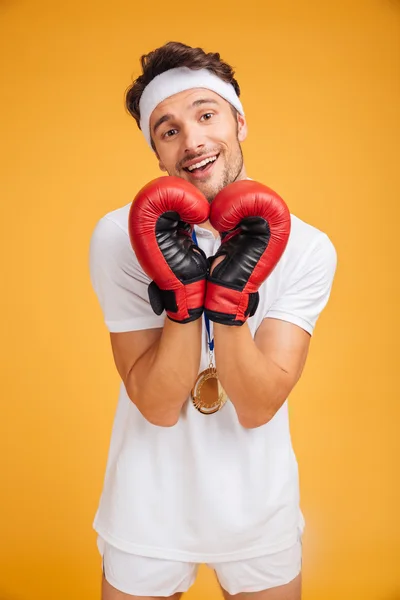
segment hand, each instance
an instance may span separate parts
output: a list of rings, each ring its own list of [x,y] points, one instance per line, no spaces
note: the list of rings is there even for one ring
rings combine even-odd
[[[221,245],[214,258],[208,279],[205,303],[205,314],[214,322],[229,325],[242,325],[251,316],[255,314],[259,300],[258,289],[271,273],[283,254],[289,237],[291,223],[289,210],[285,203],[273,190],[252,180],[241,180],[228,185],[219,192],[211,204],[210,223],[221,235]]]
[[[131,244],[138,260],[146,274],[152,279],[149,289],[149,297],[152,308],[156,314],[161,314],[164,309],[171,320],[181,323],[186,323],[198,319],[203,312],[208,264],[205,254],[193,241],[191,236],[193,224],[201,224],[209,218],[209,203],[197,188],[182,178],[168,176],[158,178],[150,182],[139,191],[130,208],[128,226]]]

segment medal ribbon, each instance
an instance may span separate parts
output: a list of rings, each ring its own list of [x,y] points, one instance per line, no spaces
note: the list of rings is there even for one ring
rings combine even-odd
[[[214,338],[211,340],[210,320],[204,313],[204,319],[208,338],[209,356],[209,367],[200,373],[197,379],[191,394],[193,403],[196,409],[203,414],[212,414],[218,411],[223,407],[227,400],[227,396],[219,382],[213,359],[214,349]],[[192,235],[193,242],[198,245],[196,233],[193,226]],[[208,384],[209,380],[217,384],[210,389]]]
[[[208,340],[208,344],[209,348],[210,358],[213,356],[214,346],[214,337],[211,341],[210,324],[210,322],[208,317],[203,313],[204,315],[204,319],[207,332]],[[197,237],[193,226],[192,234],[192,238],[195,244],[198,245]]]

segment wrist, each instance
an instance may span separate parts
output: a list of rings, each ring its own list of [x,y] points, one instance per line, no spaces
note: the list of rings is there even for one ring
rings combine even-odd
[[[198,320],[203,314],[206,289],[206,275],[200,277],[184,283],[179,281],[179,285],[172,289],[162,289],[157,285],[155,281],[151,282],[148,289],[150,303],[155,313],[159,315],[165,310],[169,319],[178,323],[183,324]]]
[[[259,296],[258,291],[254,292],[245,292],[238,286],[227,286],[223,282],[219,282],[217,278],[208,277],[204,309],[206,315],[211,321],[227,326],[240,326],[244,324],[250,316],[253,316],[258,306],[259,300]]]

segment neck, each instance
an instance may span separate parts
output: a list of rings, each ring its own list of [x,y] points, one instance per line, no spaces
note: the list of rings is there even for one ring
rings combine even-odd
[[[200,225],[200,227],[201,227],[210,231],[211,231],[215,238],[218,238],[219,236],[219,232],[213,228],[209,220],[208,220]]]
[[[243,164],[242,168],[238,176],[235,181],[243,180],[248,178],[247,175],[245,167],[243,162]]]

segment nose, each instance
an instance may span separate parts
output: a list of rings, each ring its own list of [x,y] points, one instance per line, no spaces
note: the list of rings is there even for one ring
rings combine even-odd
[[[194,127],[188,127],[184,129],[182,139],[185,154],[196,154],[203,149],[205,144],[204,136],[198,128]]]

